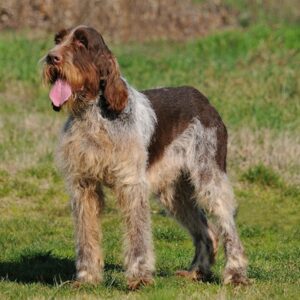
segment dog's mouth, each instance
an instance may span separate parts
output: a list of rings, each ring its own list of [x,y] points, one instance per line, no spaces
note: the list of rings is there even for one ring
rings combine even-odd
[[[69,100],[75,95],[79,96],[84,97],[86,92],[83,85],[78,84],[78,85],[71,84],[69,80],[64,73],[60,68],[52,65],[46,64],[43,73],[44,79],[51,87],[49,94],[49,97],[51,101],[53,109],[56,111],[60,111],[61,107]]]
[[[52,86],[49,94],[49,97],[52,103],[53,108],[55,111],[59,111],[62,105],[69,99],[72,94],[72,90],[70,85],[63,76],[60,75],[59,71],[55,68],[49,68],[48,71],[48,78],[49,82]]]
[[[53,106],[54,107],[59,108],[69,99],[72,94],[72,90],[70,85],[64,79],[58,78],[53,84],[49,94],[49,96],[52,102]]]

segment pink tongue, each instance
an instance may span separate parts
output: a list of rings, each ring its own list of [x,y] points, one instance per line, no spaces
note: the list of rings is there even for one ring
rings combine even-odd
[[[58,79],[54,84],[50,92],[49,96],[52,102],[56,107],[60,107],[64,102],[68,100],[72,93],[71,88],[68,83],[60,79]]]

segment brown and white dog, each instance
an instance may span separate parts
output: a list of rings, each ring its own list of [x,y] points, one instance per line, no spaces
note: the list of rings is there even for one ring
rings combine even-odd
[[[71,197],[72,207],[75,224],[77,281],[95,283],[101,281],[104,262],[100,246],[101,233],[99,229],[98,219],[103,207],[104,197],[101,186],[109,186],[115,194],[124,217],[125,231],[125,267],[129,287],[134,289],[143,284],[151,283],[154,270],[154,258],[151,231],[149,203],[149,191],[157,194],[162,204],[191,234],[195,247],[195,256],[188,271],[181,271],[177,274],[200,280],[204,280],[211,275],[210,270],[217,248],[217,234],[207,222],[206,214],[212,216],[224,243],[226,262],[224,274],[224,283],[247,283],[246,267],[247,263],[234,221],[235,207],[234,195],[226,174],[227,133],[226,128],[217,112],[200,92],[192,87],[160,88],[139,92],[129,85],[121,76],[116,59],[105,43],[102,37],[94,28],[79,26],[75,28],[61,31],[55,36],[55,46],[44,58],[44,79],[52,85],[50,96],[54,109],[58,110],[64,105],[68,106],[69,117],[63,129],[57,155],[60,166],[64,174]]]

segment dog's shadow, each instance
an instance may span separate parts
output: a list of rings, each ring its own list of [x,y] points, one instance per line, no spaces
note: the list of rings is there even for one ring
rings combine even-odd
[[[75,261],[68,258],[62,258],[54,256],[51,252],[43,252],[29,255],[23,255],[16,261],[8,261],[0,262],[0,280],[8,281],[12,281],[20,283],[39,283],[52,285],[56,285],[62,282],[71,281],[75,280]],[[123,268],[119,265],[111,264],[105,264],[105,271],[114,271],[121,272]]]
[[[55,256],[49,252],[43,253],[37,253],[29,255],[23,255],[16,261],[10,261],[0,262],[0,277],[2,280],[19,282],[20,283],[32,283],[36,282],[54,285],[61,282],[74,279],[75,270],[74,261],[70,259],[66,258],[60,258]]]
[[[50,285],[58,285],[65,282],[72,282],[75,278],[75,262],[73,259],[57,257],[50,252],[41,252],[28,255],[23,255],[16,261],[8,261],[0,262],[0,280],[22,283],[38,283]],[[109,263],[105,263],[105,271],[107,274],[114,273],[123,273],[124,269],[121,265]],[[105,285],[110,287],[114,286],[115,288],[124,289],[124,285],[113,278],[107,278]],[[174,275],[172,272],[157,271],[157,277],[168,277]],[[209,282],[215,284],[219,284],[221,280],[217,277],[210,278]]]

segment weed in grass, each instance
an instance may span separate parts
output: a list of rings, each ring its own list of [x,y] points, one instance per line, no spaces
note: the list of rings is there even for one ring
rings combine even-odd
[[[243,179],[251,183],[256,183],[260,184],[264,186],[277,187],[281,187],[282,183],[278,174],[275,173],[272,169],[268,168],[263,165],[258,165],[251,168],[246,172],[242,175],[242,179]]]

